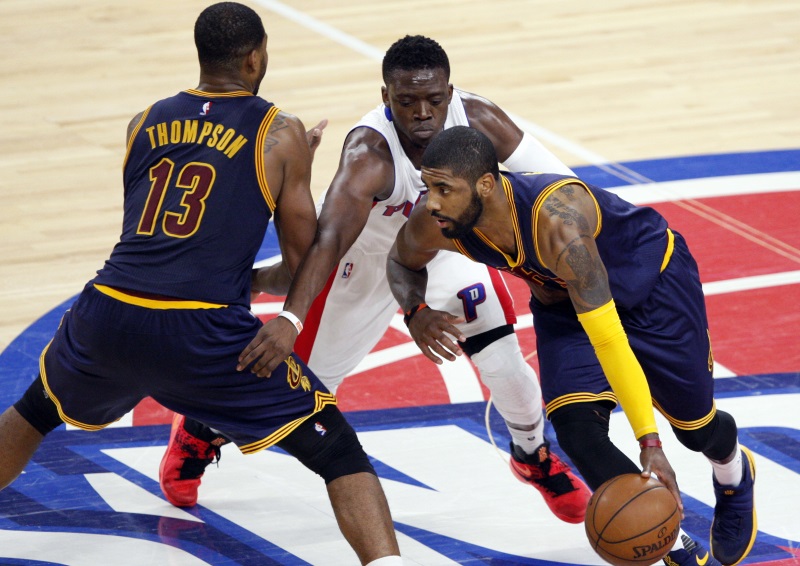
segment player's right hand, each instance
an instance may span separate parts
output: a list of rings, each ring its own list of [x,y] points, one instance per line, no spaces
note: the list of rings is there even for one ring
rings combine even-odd
[[[238,360],[237,371],[242,371],[249,366],[250,371],[258,376],[267,378],[292,352],[298,333],[294,325],[284,317],[277,317],[266,322],[259,330],[257,334],[240,355]]]
[[[462,342],[467,339],[455,325],[464,322],[464,318],[446,312],[425,308],[416,312],[410,321],[408,326],[411,336],[424,355],[433,362],[440,365],[444,362],[442,358],[453,361],[463,353],[457,342]]]
[[[681,515],[681,519],[685,519],[684,512],[684,508],[677,482],[676,475],[665,455],[661,447],[646,447],[641,449],[640,460],[643,470],[641,475],[646,478],[650,478],[651,474],[655,474],[658,479],[669,489],[676,501]]]

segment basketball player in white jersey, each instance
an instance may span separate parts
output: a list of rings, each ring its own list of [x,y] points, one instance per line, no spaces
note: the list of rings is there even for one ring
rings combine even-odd
[[[429,141],[444,128],[467,124],[484,132],[492,141],[503,164],[513,171],[537,171],[568,174],[573,172],[528,134],[524,134],[500,108],[484,98],[454,89],[449,82],[449,62],[446,54],[436,41],[420,36],[405,36],[389,48],[383,61],[383,104],[365,115],[352,129],[345,140],[337,172],[319,207],[318,236],[292,281],[282,313],[263,327],[263,331],[243,353],[239,363],[242,369],[253,361],[252,371],[265,378],[294,349],[332,392],[381,339],[398,307],[386,280],[386,260],[397,233],[425,189],[418,170],[422,154]],[[523,358],[512,324],[516,321],[510,294],[498,272],[455,253],[442,253],[428,266],[430,307],[406,314],[405,319],[444,316],[433,311],[464,314],[442,320],[442,325],[459,319],[458,328],[468,338],[461,346],[476,366],[512,436],[510,466],[516,478],[537,488],[556,517],[571,523],[582,523],[590,491],[550,449],[544,434],[541,392],[536,374]],[[160,472],[161,487],[170,502],[181,507],[195,505],[201,475],[224,439],[202,425],[176,416]],[[273,283],[267,283],[277,270],[273,267],[254,273],[254,290],[275,293]]]

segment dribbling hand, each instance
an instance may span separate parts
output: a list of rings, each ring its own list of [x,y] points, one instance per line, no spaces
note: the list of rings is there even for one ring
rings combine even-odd
[[[669,489],[676,501],[681,515],[681,519],[685,518],[683,505],[675,474],[661,447],[646,447],[641,450],[640,457],[640,461],[643,467],[642,476],[648,478],[653,474]]]

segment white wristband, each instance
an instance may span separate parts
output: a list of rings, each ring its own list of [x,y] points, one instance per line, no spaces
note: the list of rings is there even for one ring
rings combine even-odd
[[[290,321],[295,327],[297,331],[298,335],[300,334],[303,329],[303,324],[295,314],[285,310],[280,312],[277,316],[282,317]]]

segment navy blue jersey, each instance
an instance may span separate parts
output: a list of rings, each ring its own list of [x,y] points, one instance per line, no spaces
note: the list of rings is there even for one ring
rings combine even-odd
[[[121,239],[93,282],[111,287],[201,302],[249,305],[251,269],[275,206],[266,181],[263,156],[265,139],[271,123],[279,109],[272,104],[245,91],[217,94],[188,90],[156,103],[144,112],[131,137],[124,167],[124,217]]]
[[[500,251],[477,229],[454,242],[460,252],[474,260],[509,272],[530,282],[547,287],[564,289],[566,284],[542,264],[536,248],[536,220],[545,199],[554,191],[568,184],[576,184],[584,187],[595,202],[599,220],[595,238],[599,254],[607,269],[611,292],[618,307],[631,308],[646,298],[669,259],[672,237],[668,232],[666,220],[652,208],[634,206],[611,193],[585,183],[575,178],[561,175],[530,173],[503,173],[501,177],[503,189],[511,207],[512,221],[517,243],[517,258],[510,257]]]
[[[502,173],[502,186],[509,203],[517,245],[517,258],[502,253],[480,230],[475,229],[465,237],[454,241],[461,252],[475,260],[504,270],[535,284],[551,288],[564,288],[566,284],[542,265],[536,246],[536,220],[546,198],[567,183],[582,186],[594,200],[599,221],[594,235],[599,253],[606,267],[612,295],[631,346],[645,373],[656,406],[676,428],[690,430],[704,426],[714,417],[712,361],[702,289],[696,264],[681,235],[667,228],[667,221],[652,208],[635,206],[608,192],[571,177],[559,175]],[[532,296],[529,305],[533,315],[543,396],[548,417],[559,408],[572,404],[592,401],[616,403],[616,397],[609,385],[589,338],[578,320],[572,303],[567,300],[545,305]]]

